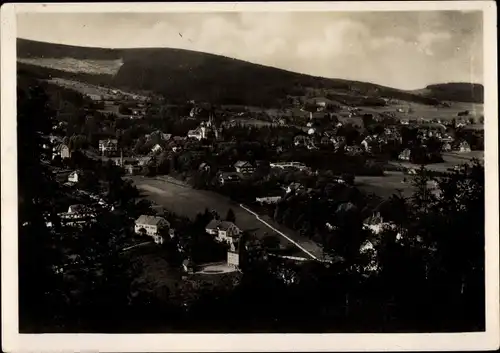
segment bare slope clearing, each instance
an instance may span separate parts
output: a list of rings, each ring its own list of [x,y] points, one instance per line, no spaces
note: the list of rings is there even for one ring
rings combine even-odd
[[[18,61],[22,63],[39,66],[47,68],[60,70],[68,72],[79,73],[94,74],[113,75],[117,74],[123,63],[122,59],[112,60],[86,60],[70,58],[19,58]]]

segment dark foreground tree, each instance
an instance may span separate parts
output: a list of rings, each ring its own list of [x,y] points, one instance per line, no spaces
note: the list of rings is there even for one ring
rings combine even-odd
[[[226,217],[226,221],[233,222],[233,224],[236,220],[236,217],[234,211],[230,208],[227,213]]]

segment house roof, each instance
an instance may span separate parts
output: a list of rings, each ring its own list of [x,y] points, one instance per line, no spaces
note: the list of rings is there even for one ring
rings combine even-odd
[[[236,167],[250,167],[252,166],[249,162],[245,161],[238,161],[233,165]]]
[[[188,135],[190,135],[201,134],[201,130],[198,126],[198,128],[191,130],[188,131]]]
[[[75,205],[71,205],[70,207],[73,213],[88,213],[93,211],[93,209],[87,205],[81,204],[73,204]]]
[[[156,226],[159,225],[160,222],[164,222],[168,224],[168,220],[167,222],[163,217],[156,216],[142,215],[134,222],[137,224],[156,225]]]
[[[199,169],[202,169],[206,167],[210,167],[210,163],[209,165],[207,162],[203,162],[199,165]]]
[[[102,139],[104,140],[99,140],[100,145],[101,143],[105,144],[103,143],[110,144],[117,144],[118,142],[118,140],[116,139]]]
[[[84,174],[85,173],[81,170],[76,170],[72,172],[71,171],[70,176],[77,175],[83,176]]]
[[[308,102],[313,103],[321,103],[332,104],[335,102],[325,97],[315,97],[308,100]]]
[[[289,187],[292,189],[297,189],[303,187],[302,184],[295,182],[291,182],[293,183],[289,184]]]
[[[59,152],[60,151],[64,148],[68,148],[68,149],[70,148],[66,145],[61,143],[62,144],[57,145],[54,149],[54,150]]]
[[[209,223],[206,227],[206,229],[214,229],[227,230],[231,227],[236,227],[236,225],[232,222],[226,221],[222,221],[213,219],[213,220],[209,222]]]

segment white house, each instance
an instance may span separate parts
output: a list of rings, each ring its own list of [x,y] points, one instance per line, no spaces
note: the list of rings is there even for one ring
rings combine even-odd
[[[188,131],[187,137],[189,138],[193,138],[199,140],[203,139],[205,136],[205,127],[203,126],[204,127],[199,127],[193,130]]]
[[[361,143],[361,145],[365,151],[370,152],[371,148],[370,147],[371,138],[368,137],[364,139]]]
[[[237,239],[238,239],[242,232],[234,223],[227,221],[220,221],[214,219],[207,225],[205,229],[207,233],[212,235],[216,235],[216,239],[221,242],[226,242],[233,243]]]
[[[256,197],[256,202],[258,202],[262,204],[271,204],[278,203],[282,198],[281,196],[277,195],[276,196],[272,196]]]
[[[70,158],[71,155],[70,150],[68,146],[64,144],[59,144],[59,145],[53,148],[53,153],[52,157],[53,159],[57,156],[59,156],[63,159],[68,158]]]
[[[246,161],[237,161],[234,166],[236,172],[240,173],[249,174],[254,172],[255,170],[255,169],[252,164]]]
[[[405,149],[398,155],[399,160],[408,161],[410,160],[411,153],[410,149]]]
[[[76,183],[80,182],[83,178],[84,176],[82,171],[78,170],[76,170],[69,174],[68,178],[68,182],[75,183]]]
[[[118,140],[116,139],[109,139],[105,140],[99,140],[99,152],[104,154],[107,153],[112,153],[117,151],[118,145]]]
[[[452,147],[450,143],[448,142],[444,142],[442,146],[442,151],[445,152],[450,152],[452,149]]]
[[[359,253],[367,258],[367,262],[362,266],[357,266],[362,268],[365,275],[369,275],[371,273],[377,273],[380,269],[378,254],[376,247],[378,242],[376,238],[371,240],[367,240],[360,246]]]
[[[158,144],[157,144],[153,146],[151,150],[151,153],[157,153],[163,151],[163,147]]]
[[[459,152],[471,152],[471,149],[469,144],[465,141],[461,141],[459,145]]]
[[[243,250],[243,247],[240,241],[232,241],[234,242],[230,242],[230,247],[227,251],[227,264],[235,268],[238,268],[240,264],[241,251]]]
[[[293,191],[300,191],[304,190],[304,186],[302,184],[296,182],[289,184],[285,189],[285,190],[287,194],[292,192]]]
[[[164,240],[160,233],[161,231],[170,227],[169,222],[162,217],[157,216],[141,215],[135,222],[135,227],[134,229],[136,234],[143,235],[151,236],[157,244],[162,244]]]

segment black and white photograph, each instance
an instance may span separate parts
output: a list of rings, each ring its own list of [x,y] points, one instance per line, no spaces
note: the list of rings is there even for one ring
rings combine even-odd
[[[432,349],[499,349],[498,224],[498,134],[496,5],[489,1],[298,3],[10,4],[2,7],[2,313],[5,352],[97,349],[101,351],[355,350]]]

